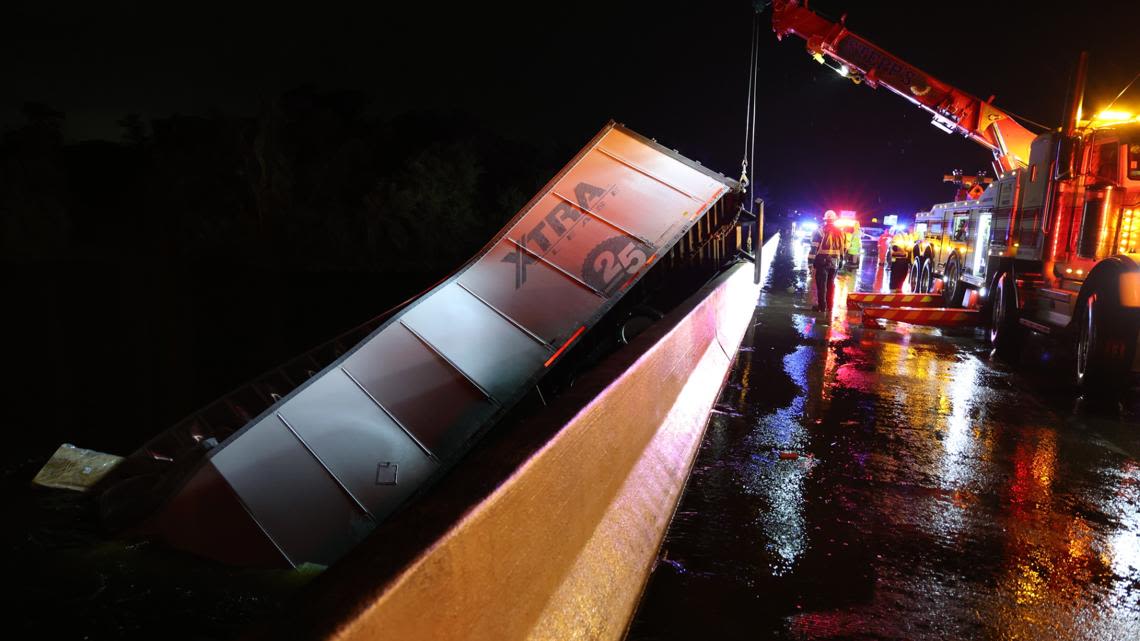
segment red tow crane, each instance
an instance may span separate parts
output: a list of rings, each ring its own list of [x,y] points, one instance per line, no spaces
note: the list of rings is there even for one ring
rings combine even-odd
[[[772,26],[779,40],[790,33],[803,38],[812,57],[824,65],[829,59],[837,65],[831,67],[857,84],[864,83],[873,88],[884,87],[933,115],[932,125],[948,133],[958,133],[992,150],[995,157],[995,171],[999,174],[1028,165],[1030,145],[1036,135],[1023,127],[1011,116],[992,104],[993,97],[985,101],[937,79],[848,30],[843,19],[838,23],[831,22],[809,10],[806,3],[795,0],[775,0],[773,4]]]

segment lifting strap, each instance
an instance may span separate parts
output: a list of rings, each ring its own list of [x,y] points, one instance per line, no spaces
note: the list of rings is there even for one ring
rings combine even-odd
[[[748,87],[746,99],[744,138],[744,151],[742,161],[742,171],[740,181],[742,188],[748,196],[747,212],[752,213],[755,188],[753,179],[753,174],[755,167],[755,129],[758,85],[757,81],[760,28],[760,6],[757,6],[753,16],[751,48],[749,58],[749,64]]]

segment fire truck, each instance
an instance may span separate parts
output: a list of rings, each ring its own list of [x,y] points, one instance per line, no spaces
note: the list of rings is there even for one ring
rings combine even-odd
[[[989,263],[988,256],[991,238],[993,194],[988,192],[976,200],[964,200],[935,205],[929,210],[915,214],[915,245],[910,249],[911,263],[908,280],[912,291],[926,293],[936,291],[936,281],[941,283],[943,296],[947,306],[962,306],[967,289],[981,290],[985,288]]]
[[[985,289],[994,193],[982,186],[992,184],[994,179],[983,176],[965,176],[958,170],[944,176],[943,181],[957,185],[956,199],[952,202],[936,205],[928,211],[917,212],[915,216],[915,245],[910,249],[911,261],[909,280],[911,291],[926,293],[935,291],[935,283],[940,283],[947,306],[961,306],[967,289]]]
[[[920,70],[845,28],[845,17],[836,22],[820,16],[799,0],[774,0],[772,23],[778,38],[792,34],[805,39],[809,55],[856,83],[889,90],[931,114],[933,125],[947,133],[961,135],[993,151],[995,179],[978,198],[939,204],[918,217],[927,231],[913,249],[911,281],[917,291],[930,291],[940,279],[948,302],[959,303],[967,288],[977,289],[989,339],[998,354],[1015,361],[1026,332],[1046,333],[1075,348],[1073,378],[1085,393],[1120,392],[1140,368],[1140,218],[1140,118],[1122,111],[1105,111],[1088,117],[1083,110],[1087,55],[1081,55],[1065,111],[1065,123],[1056,130],[1033,134],[990,100],[979,99]]]

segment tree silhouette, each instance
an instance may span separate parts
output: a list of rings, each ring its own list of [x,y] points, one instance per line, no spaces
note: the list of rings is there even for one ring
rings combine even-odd
[[[5,259],[34,260],[59,256],[67,246],[71,225],[65,203],[68,189],[61,151],[63,114],[41,103],[28,102],[20,110],[26,121],[23,126],[6,134],[0,147],[0,216],[1,226],[0,253]]]
[[[0,136],[0,248],[9,274],[18,272],[21,291],[37,293],[43,304],[20,306],[19,330],[31,381],[41,381],[21,396],[42,399],[11,424],[36,427],[22,433],[41,440],[73,439],[82,425],[95,432],[78,439],[87,446],[122,451],[232,387],[387,308],[460,266],[536,191],[574,150],[540,148],[503,138],[464,115],[419,111],[385,119],[369,115],[367,98],[358,92],[301,87],[268,102],[254,115],[167,116],[146,121],[138,114],[123,115],[121,140],[63,143],[64,114],[38,102],[24,105],[25,124]],[[83,420],[84,416],[115,416],[113,427]]]
[[[149,137],[146,130],[146,125],[139,114],[131,113],[116,122],[123,130],[122,138],[125,143],[130,146],[141,146],[149,142]]]

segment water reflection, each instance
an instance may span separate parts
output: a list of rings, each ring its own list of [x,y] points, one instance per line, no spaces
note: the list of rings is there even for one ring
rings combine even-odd
[[[844,307],[847,292],[882,287],[882,271],[872,264],[840,277],[834,314],[828,320],[807,312],[812,285],[801,261],[795,274],[767,293],[702,450],[700,461],[666,542],[670,559],[684,559],[684,574],[667,565],[652,578],[646,607],[630,634],[631,639],[693,638],[1064,639],[1140,639],[1140,425],[1078,422],[1020,386],[1020,378],[993,362],[972,337],[947,337],[935,330],[893,324],[886,330],[865,330]]]
[[[804,513],[804,482],[812,467],[799,459],[781,459],[780,453],[801,453],[807,446],[807,434],[801,422],[809,392],[807,384],[814,359],[814,350],[807,346],[801,346],[783,358],[784,371],[800,391],[788,405],[759,418],[759,423],[748,439],[750,447],[758,454],[753,456],[748,471],[746,491],[763,497],[764,509],[756,513],[755,523],[764,535],[771,574],[780,577],[792,571],[798,558],[807,550],[808,544]]]
[[[979,384],[979,372],[982,364],[972,355],[957,365],[952,374],[948,394],[940,397],[949,401],[950,413],[945,425],[945,435],[942,441],[944,451],[940,466],[941,486],[954,488],[970,485],[976,470],[975,460],[978,452],[977,433],[971,430],[971,421],[984,422],[984,409],[971,413],[971,409],[981,405],[979,397],[986,392]]]
[[[773,457],[759,458],[753,467],[749,489],[764,496],[767,510],[758,515],[758,524],[767,538],[766,547],[770,553],[770,570],[773,576],[782,576],[794,572],[797,560],[809,549],[809,536],[806,529],[804,485],[814,466],[814,458],[780,459],[779,452],[806,453],[811,435],[808,426],[827,413],[842,370],[839,357],[850,337],[845,299],[857,274],[842,273],[837,279],[833,311],[829,318],[821,318],[817,315],[793,314],[790,321],[803,338],[821,337],[827,346],[822,352],[811,345],[801,345],[782,359],[783,371],[799,389],[799,394],[787,405],[760,419],[759,429],[754,432],[756,449],[773,448]],[[806,252],[805,248],[796,258],[801,269],[805,266]],[[814,284],[809,277],[807,284],[808,292],[814,292]]]
[[[1112,513],[1121,515],[1117,531],[1113,536],[1110,543],[1112,568],[1116,574],[1122,577],[1137,573],[1140,568],[1140,468],[1135,461],[1128,461],[1116,475],[1115,493],[1108,508]]]

